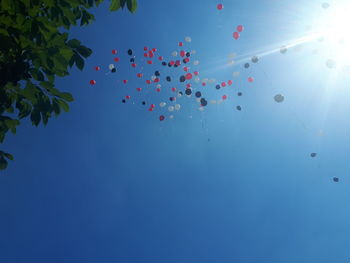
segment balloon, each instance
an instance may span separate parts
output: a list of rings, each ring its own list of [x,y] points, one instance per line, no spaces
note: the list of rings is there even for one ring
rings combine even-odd
[[[186,52],[186,56],[189,57],[190,57],[191,53],[190,55],[190,52]]]
[[[156,78],[156,76],[151,76],[151,80],[154,81]]]
[[[206,82],[202,82],[202,86],[206,86]]]
[[[97,65],[95,68],[96,71],[99,71],[100,69],[99,65],[98,67]]]
[[[233,83],[232,80],[228,80],[228,82],[227,82],[230,87]]]
[[[227,98],[227,95],[223,95],[222,98],[224,100],[228,99]]]
[[[166,79],[168,82],[171,82],[171,77],[169,76],[167,76]]]
[[[110,71],[113,73],[117,72],[116,71],[116,68],[114,68]]]
[[[274,100],[279,103],[283,102],[284,100],[284,96],[280,94],[278,94],[274,96]]]
[[[207,105],[207,101],[203,98],[201,98],[200,103],[201,101],[201,106],[206,106]]]
[[[259,59],[257,56],[253,56],[251,59],[251,60],[253,63],[257,63]]]
[[[172,56],[176,57],[177,55],[177,51],[173,51],[172,54]]]
[[[181,97],[183,94],[183,92],[179,91],[178,93],[178,97]]]
[[[241,25],[238,25],[236,29],[237,29],[238,32],[242,32],[244,29],[245,28]]]
[[[181,52],[180,50],[180,56],[183,57],[185,56],[186,52],[182,50]]]
[[[153,108],[150,108],[147,110],[152,111],[153,111]]]
[[[336,65],[337,65],[335,60],[329,59],[326,61],[326,66],[331,69],[336,67]]]
[[[155,76],[160,76],[160,72],[159,71],[155,71]]]
[[[165,107],[166,105],[166,103],[165,102],[161,102],[160,105],[160,107]]]
[[[199,65],[199,61],[197,60],[196,59],[193,63],[193,65]]]
[[[145,51],[149,50],[148,49],[145,45],[144,50]]]
[[[172,119],[174,118],[174,115],[170,115],[169,118]]]
[[[148,57],[149,56],[148,53],[144,53],[144,57]]]
[[[153,62],[150,60],[147,61],[148,64],[152,64]]]
[[[178,44],[181,48],[183,46],[183,42],[179,42],[179,44]]]
[[[123,80],[123,83],[126,84],[127,84],[128,80]]]
[[[186,85],[186,88],[190,88],[191,86],[190,82],[189,84],[188,82]]]
[[[158,50],[156,48],[152,48],[152,51],[155,52]]]
[[[183,61],[184,63],[188,63],[190,60],[187,56]]]
[[[176,97],[170,97],[169,100],[172,101],[176,101]]]
[[[199,77],[195,77],[194,81],[197,83],[201,80],[200,79]]]
[[[157,88],[156,91],[159,92],[162,90],[159,88]]]
[[[176,111],[180,110],[181,106],[180,104],[175,104],[175,110],[178,110]]]
[[[117,50],[113,49],[112,52],[113,55],[117,54]]]
[[[191,42],[192,41],[191,37],[187,36],[186,38],[185,36],[185,41],[187,42]]]
[[[196,50],[192,50],[191,53],[192,54],[196,54]]]
[[[160,60],[163,60],[163,56],[160,56],[159,55],[158,60],[162,61]]]
[[[142,105],[146,105],[146,102],[144,101],[142,101]]]
[[[234,32],[233,35],[233,37],[236,41],[240,36],[238,32]]]
[[[191,73],[187,73],[185,76],[186,79],[188,80],[192,79],[192,74]]]
[[[181,64],[180,60],[176,60],[175,65],[180,66]]]
[[[111,70],[115,67],[114,64],[110,64],[109,67],[110,71]]]
[[[242,92],[238,92],[237,94],[238,96],[242,96]]]
[[[244,68],[249,68],[250,66],[250,64],[249,63],[245,63],[244,66]]]
[[[181,77],[180,75],[180,82],[184,82],[186,79],[186,77],[182,75]]]
[[[131,56],[133,52],[132,51],[130,48],[127,52],[129,56],[130,55]]]
[[[160,88],[161,86],[161,84],[157,84],[157,86],[155,87]]]
[[[254,80],[252,77],[248,77],[248,82],[252,83]]]
[[[138,78],[142,78],[143,76],[143,74],[142,73],[138,73],[137,76]]]
[[[313,158],[317,156],[317,153],[312,153],[309,155]]]
[[[216,86],[217,91],[218,90],[222,87],[218,84]]]
[[[168,65],[167,64],[167,63],[163,61],[162,64],[164,66]]]
[[[176,91],[176,88],[174,87],[170,89],[174,92]]]
[[[174,111],[174,106],[169,106],[168,109],[169,113],[170,112]]]
[[[119,62],[119,58],[117,57],[115,58],[114,59],[115,62]]]
[[[162,115],[160,115],[159,120],[162,121],[166,118]]]
[[[182,68],[185,70],[183,71],[187,71],[186,72],[190,69],[187,67]]]
[[[221,85],[222,87],[226,87],[226,83],[224,82],[222,82]]]
[[[196,77],[197,75],[198,77],[199,73],[198,71],[194,71],[193,73]]]
[[[326,2],[325,2],[323,3],[322,4],[322,8],[326,9],[329,8],[330,4]]]
[[[94,80],[90,80],[90,85],[95,85],[96,83],[96,81]]]
[[[201,97],[201,92],[199,91],[198,90],[195,94],[196,97],[199,98]]]
[[[223,3],[222,5],[221,3],[217,5],[217,9],[220,10],[222,10],[224,8]]]
[[[150,80],[146,80],[147,85],[148,84],[151,84],[151,81]]]
[[[151,108],[155,108],[155,104],[151,104],[150,108],[151,106]]]
[[[138,66],[134,63],[132,63],[132,67],[136,68],[134,67]]]
[[[140,92],[142,89],[140,88],[136,88],[138,89],[136,90]]]
[[[124,99],[122,99],[122,103],[126,103],[126,100]]]
[[[185,92],[185,94],[189,96],[190,95],[192,94],[192,90],[190,89],[186,89]]]
[[[237,106],[236,108],[238,111],[242,111],[240,110],[242,109],[241,106]]]
[[[132,63],[136,61],[135,60],[134,58],[130,58],[130,62]]]
[[[283,54],[285,54],[287,51],[288,50],[286,46],[282,46],[280,49],[280,53]]]
[[[333,181],[335,182],[339,182],[339,178],[337,177],[333,177]]]
[[[129,99],[132,98],[128,95],[124,97],[127,99]]]

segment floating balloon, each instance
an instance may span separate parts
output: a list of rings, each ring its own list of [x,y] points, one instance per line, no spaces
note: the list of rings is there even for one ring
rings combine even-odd
[[[189,96],[190,95],[192,94],[192,90],[190,89],[186,89],[185,92],[185,94]]]
[[[170,112],[174,111],[174,106],[169,106],[168,109],[169,113]]]
[[[178,44],[181,48],[183,46],[183,42],[179,42],[179,44]]]
[[[196,97],[199,98],[201,97],[201,92],[199,91],[198,90],[195,94]]]
[[[162,102],[158,105],[161,107],[167,106],[166,105],[166,103],[164,102]]]
[[[197,60],[196,59],[193,63],[193,65],[199,65],[199,61]]]
[[[185,41],[187,42],[191,42],[192,41],[191,37],[187,36],[186,38],[185,36]]]
[[[162,121],[166,118],[162,115],[160,115],[159,120]]]
[[[130,55],[131,56],[133,52],[130,48],[127,52],[129,56]]]
[[[90,85],[95,85],[96,83],[96,81],[94,80],[90,80],[89,84],[90,82]]]
[[[249,63],[245,63],[244,66],[244,68],[249,68],[250,66],[250,64]]]
[[[279,103],[283,102],[284,100],[284,96],[280,94],[278,94],[274,96],[274,100]]]
[[[242,92],[238,92],[237,94],[238,96],[242,96]]]
[[[170,115],[169,118],[172,119],[174,118],[174,115]]]
[[[95,68],[96,71],[99,71],[100,69],[99,65],[98,67],[97,65]]]
[[[116,71],[116,68],[114,68],[110,71],[113,73],[117,72]]]
[[[232,80],[228,80],[228,82],[227,82],[230,87],[233,83],[233,81]]]
[[[255,80],[251,77],[248,77],[248,82],[251,83]]]
[[[241,25],[238,25],[236,29],[237,29],[238,32],[242,32],[244,29],[245,28]]]
[[[185,76],[186,79],[189,80],[193,78],[191,77],[193,77],[191,73],[187,73]]]
[[[228,99],[227,98],[227,95],[223,95],[222,98],[224,100]]]
[[[117,57],[115,58],[114,59],[115,62],[119,62],[119,58]]]
[[[115,68],[114,64],[110,64],[109,67],[109,68],[111,71],[114,67]]]
[[[259,60],[260,59],[256,56],[253,56],[251,60],[253,63],[257,63]]]
[[[242,107],[241,109],[241,106],[236,106],[236,109],[239,111],[241,111]]]
[[[200,102],[202,106],[206,106],[207,104],[207,103],[206,99],[202,98],[201,98]]]
[[[184,82],[186,79],[186,77],[182,75],[181,77],[180,75],[180,82]]]
[[[309,155],[313,158],[317,156],[317,153],[312,153]]]
[[[117,54],[117,50],[113,49],[112,52],[113,55]]]
[[[220,3],[221,4],[217,4],[217,8],[218,10],[222,10],[224,7],[224,5]]]
[[[280,49],[280,53],[283,54],[285,54],[287,51],[288,50],[286,46],[282,46]]]
[[[238,40],[240,36],[241,35],[237,32],[234,32],[233,34],[233,38],[236,40]]]
[[[215,86],[217,90],[218,90],[222,87],[218,84]]]
[[[326,9],[330,7],[330,4],[328,2],[324,2],[323,4],[322,2],[322,8]]]
[[[180,110],[181,106],[180,104],[175,104],[175,108],[174,106],[175,110],[178,110],[176,111]]]
[[[177,51],[173,51],[172,54],[173,57],[176,57],[178,55]]]
[[[339,178],[337,177],[333,177],[333,181],[335,182],[339,182]]]

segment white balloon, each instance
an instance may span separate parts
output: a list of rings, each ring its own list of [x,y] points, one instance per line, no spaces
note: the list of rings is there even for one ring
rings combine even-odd
[[[156,76],[151,76],[151,80],[154,81],[156,78]]]
[[[193,50],[189,53],[193,54],[196,54],[196,50]]]
[[[192,41],[191,37],[187,36],[186,38],[185,36],[185,41],[187,42],[191,42]]]
[[[156,87],[159,88],[161,87],[161,84],[157,84]]]
[[[201,101],[201,98],[196,98],[196,101],[199,102]]]
[[[110,64],[109,67],[110,71],[111,70],[115,67],[114,64]]]
[[[193,63],[193,65],[198,65],[199,63],[198,59],[197,61],[196,59]]]
[[[180,97],[182,97],[182,94],[179,92],[177,96]]]
[[[174,110],[174,106],[169,106],[168,108],[169,112],[175,111]]]
[[[161,102],[160,105],[160,107],[162,107],[166,106],[166,103],[165,102]]]
[[[173,57],[176,57],[178,55],[177,51],[173,51],[172,54]]]
[[[174,115],[170,115],[169,118],[172,119],[174,118]]]
[[[181,106],[180,104],[175,104],[175,108],[174,106],[175,110],[180,110]]]
[[[199,107],[199,111],[204,111],[204,107],[200,106],[202,107]]]

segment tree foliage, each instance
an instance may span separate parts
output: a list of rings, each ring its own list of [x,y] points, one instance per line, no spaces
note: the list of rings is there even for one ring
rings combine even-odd
[[[73,101],[72,95],[66,92],[62,92],[55,87],[55,78],[69,75],[69,69],[75,66],[82,71],[84,67],[84,60],[91,55],[92,50],[85,46],[78,40],[69,38],[69,29],[73,26],[84,26],[89,24],[95,19],[93,14],[89,13],[88,9],[98,5],[104,0],[0,0],[0,144],[4,141],[6,134],[10,131],[16,134],[16,127],[20,124],[20,120],[29,117],[33,125],[37,126],[42,122],[45,126],[53,115],[58,116],[62,111],[69,112],[69,102]],[[111,0],[109,10],[115,11],[126,6],[130,12],[135,13],[137,6],[136,0]],[[0,150],[0,170],[7,168],[7,160],[13,160],[13,156]]]

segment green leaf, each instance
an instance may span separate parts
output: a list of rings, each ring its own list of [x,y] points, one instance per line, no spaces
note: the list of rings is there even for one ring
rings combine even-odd
[[[121,6],[120,4],[120,0],[112,0],[109,8],[110,11],[114,11],[118,10]]]
[[[70,111],[69,110],[69,105],[63,100],[58,100],[58,103],[61,108],[66,112]]]
[[[2,156],[0,158],[0,170],[3,170],[7,168],[8,164],[7,160]]]
[[[40,113],[36,108],[31,114],[31,118],[32,124],[35,124],[33,125],[38,126],[39,122],[40,124],[41,117]]]
[[[82,59],[80,55],[76,54],[74,56],[75,62],[77,67],[82,71],[84,67],[84,60]]]
[[[89,57],[92,53],[92,50],[82,45],[78,47],[77,46],[77,51],[85,58]]]
[[[75,39],[72,39],[68,41],[67,44],[69,46],[73,48],[78,48],[80,46],[81,42],[79,40]]]
[[[74,99],[72,95],[70,93],[64,92],[65,93],[61,93],[60,96],[60,97],[69,102],[72,102]]]
[[[12,155],[8,153],[4,153],[4,156],[10,160],[14,160],[14,159],[13,155]]]
[[[131,13],[135,13],[137,8],[137,0],[127,0],[127,5],[128,9]]]

